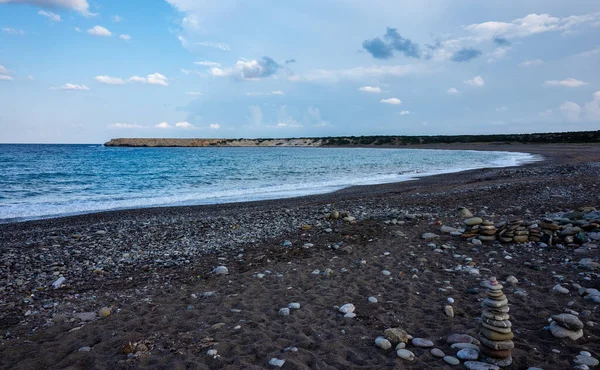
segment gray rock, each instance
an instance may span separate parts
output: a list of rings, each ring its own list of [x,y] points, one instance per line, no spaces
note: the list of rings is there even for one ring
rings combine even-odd
[[[454,311],[452,306],[448,305],[446,305],[444,309],[444,311],[445,315],[451,318],[455,317],[454,316]]]
[[[444,352],[441,350],[437,348],[432,348],[430,352],[433,356],[440,358],[442,358],[446,356]]]
[[[481,218],[477,217],[472,217],[464,220],[464,223],[469,226],[472,226],[477,225],[482,223],[483,221]]]
[[[453,349],[457,349],[459,350],[466,349],[470,348],[478,351],[479,349],[478,345],[477,345],[470,343],[455,343],[451,345],[452,350]]]
[[[446,363],[452,365],[456,365],[460,364],[460,360],[452,356],[445,356],[443,359]]]
[[[375,345],[380,348],[386,350],[387,350],[393,347],[389,340],[381,336],[375,339]]]
[[[558,284],[552,288],[552,291],[557,293],[564,294],[568,294],[569,292],[569,290],[563,287],[559,284]]]
[[[382,270],[382,274],[385,276],[390,276],[391,274],[391,272],[387,270]]]
[[[473,216],[472,212],[466,208],[461,208],[459,211],[458,217],[465,219],[472,218]]]
[[[517,282],[519,282],[517,278],[511,275],[512,276],[510,276],[506,279],[506,283],[512,284],[515,285],[519,283]]]
[[[74,315],[74,317],[83,321],[91,321],[95,319],[97,315],[96,312],[85,312],[83,313],[78,313]]]
[[[575,341],[582,337],[583,335],[583,330],[581,329],[575,331],[567,329],[561,326],[555,322],[550,323],[550,330],[553,336],[559,338],[565,338],[567,337]]]
[[[348,313],[352,313],[355,311],[355,307],[353,304],[349,303],[348,303],[346,304],[345,304],[339,308],[339,312],[346,314]]]
[[[591,367],[596,366],[600,363],[599,360],[593,357],[579,354],[574,360],[574,363],[580,365],[584,365],[589,366]]]
[[[410,361],[414,361],[415,357],[414,353],[406,349],[398,349],[396,352],[397,356],[405,360]]]
[[[288,304],[288,308],[296,310],[301,308],[301,307],[300,303],[294,302]]]
[[[285,317],[290,315],[290,309],[286,307],[287,308],[281,308],[278,313],[279,316]]]
[[[371,303],[377,303],[378,301],[376,297],[369,297],[368,300]]]
[[[560,314],[558,315],[554,315],[551,317],[553,321],[555,321],[563,327],[564,327],[570,330],[576,330],[581,329],[584,327],[583,323],[579,320],[577,316],[570,314]]]
[[[281,367],[285,364],[285,360],[282,359],[272,358],[268,361],[269,365],[277,367]]]
[[[423,234],[422,235],[422,239],[427,240],[431,240],[439,238],[439,235],[438,235],[434,233],[425,233]]]
[[[422,338],[413,338],[411,342],[414,346],[422,348],[429,348],[434,346],[434,344],[432,341]]]
[[[217,275],[225,275],[229,273],[229,271],[227,267],[223,266],[219,266],[215,268],[212,272]]]
[[[479,358],[479,351],[473,348],[465,348],[460,350],[459,350],[456,356],[460,359],[463,360],[475,360]]]
[[[89,352],[91,351],[91,347],[87,346],[85,346],[80,348],[79,347],[78,352]]]
[[[468,361],[464,363],[465,367],[470,370],[501,370],[498,366],[481,362],[473,361]]]

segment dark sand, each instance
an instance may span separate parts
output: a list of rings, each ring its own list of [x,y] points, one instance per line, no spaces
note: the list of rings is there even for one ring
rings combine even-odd
[[[451,333],[476,334],[483,288],[478,295],[465,292],[478,287],[481,280],[493,275],[502,280],[512,274],[520,280],[517,286],[505,285],[515,337],[513,370],[534,366],[546,369],[571,369],[574,355],[585,349],[600,358],[600,314],[597,305],[580,297],[570,283],[600,289],[598,271],[583,270],[575,263],[582,258],[600,259],[598,243],[588,243],[588,248],[544,248],[536,244],[485,244],[478,248],[460,238],[444,235],[433,243],[454,247],[436,253],[421,236],[425,231],[439,233],[437,224],[460,226],[457,208],[463,206],[494,221],[518,218],[537,221],[545,215],[586,206],[600,207],[600,145],[509,145],[442,145],[435,148],[520,151],[543,155],[546,160],[520,167],[478,170],[430,177],[403,183],[349,188],[332,194],[273,201],[193,207],[176,207],[110,212],[0,226],[0,369],[265,369],[273,356],[287,361],[282,369],[419,369],[452,368],[425,350],[408,345],[418,358],[411,363],[397,357],[394,350],[385,351],[374,346],[374,339],[389,327],[401,327],[415,337],[429,338],[448,355],[456,355],[444,340]],[[567,310],[590,311],[593,325],[584,327],[584,337],[576,341],[555,338],[544,329],[550,316]],[[105,306],[112,309],[110,317],[84,322],[74,316],[78,312],[94,312]],[[335,208],[357,218],[357,223],[325,220],[322,216]],[[466,261],[455,254],[472,258],[481,276],[451,270]],[[353,302],[358,317],[347,320],[332,307]],[[278,310],[293,301],[303,305],[288,317],[278,317]],[[451,319],[442,314],[447,297],[454,297],[456,316]],[[53,291],[54,272],[68,278],[64,287]],[[563,296],[549,292],[559,281],[571,291]],[[210,272],[218,265],[228,266],[229,275],[217,276]],[[315,268],[322,272],[331,268],[330,276],[310,274]],[[399,225],[384,222],[395,218],[406,223]],[[218,357],[207,356],[208,349],[218,350]],[[293,247],[281,247],[283,240],[292,241]],[[207,291],[216,292],[216,296],[200,298]],[[283,352],[286,347],[296,347],[298,352]],[[379,303],[368,303],[369,296],[375,296]],[[380,272],[385,269],[393,273],[388,278]],[[302,230],[302,225],[312,225],[311,230]],[[127,355],[133,347],[138,356]],[[342,242],[340,250],[329,248]],[[514,294],[520,288],[527,296]],[[87,345],[89,352],[77,351]]]

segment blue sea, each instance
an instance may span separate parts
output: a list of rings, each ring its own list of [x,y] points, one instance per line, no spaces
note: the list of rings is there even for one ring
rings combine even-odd
[[[512,166],[536,160],[533,156],[523,153],[405,149],[251,147],[253,148],[119,148],[96,145],[34,145],[2,144],[0,148],[0,222],[8,222],[111,210],[173,205],[194,205],[282,198],[330,192],[354,185],[378,184],[410,180],[416,177],[478,168]]]

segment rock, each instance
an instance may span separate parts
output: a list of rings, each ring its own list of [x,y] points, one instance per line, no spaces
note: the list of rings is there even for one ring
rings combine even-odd
[[[480,327],[480,333],[490,340],[495,341],[501,341],[512,340],[514,336],[513,332],[509,333],[500,333],[496,331],[488,329],[484,327]]]
[[[208,291],[200,294],[200,298],[206,299],[207,298],[214,297],[216,296],[216,292],[212,291]]]
[[[464,363],[465,367],[470,370],[501,370],[498,366],[481,362],[473,361],[468,361]]]
[[[452,356],[445,356],[443,359],[443,361],[450,365],[456,365],[460,364],[460,360]]]
[[[514,346],[514,342],[510,341],[492,341],[482,336],[480,339],[481,343],[486,346],[492,349],[497,350],[513,349],[515,345]]]
[[[515,277],[511,275],[512,276],[510,276],[506,279],[506,283],[512,284],[514,285],[518,284],[518,279]]]
[[[377,303],[378,301],[376,297],[372,297],[372,296],[368,298],[368,301],[371,303]]]
[[[382,274],[385,276],[390,276],[391,274],[391,272],[387,270],[382,270]]]
[[[352,216],[347,216],[343,218],[343,221],[346,222],[350,223],[356,221],[356,218]]]
[[[434,346],[434,343],[431,341],[426,339],[420,338],[413,338],[411,342],[414,346],[422,348],[429,348]]]
[[[482,246],[482,241],[479,239],[475,239],[474,237],[471,241],[472,244],[476,246]]]
[[[422,239],[427,240],[431,240],[439,238],[439,235],[438,235],[434,233],[425,233],[423,234],[422,235]]]
[[[445,315],[451,318],[455,317],[454,316],[454,311],[452,306],[448,305],[446,305],[444,309],[444,311]]]
[[[225,275],[229,273],[229,271],[227,267],[223,266],[219,266],[212,270],[213,275],[214,274],[219,275]]]
[[[343,316],[346,318],[355,318],[356,316],[356,314],[352,312],[348,312],[350,313],[347,313]]]
[[[301,307],[300,303],[294,302],[288,304],[288,308],[291,309],[297,310],[301,308]]]
[[[563,287],[559,284],[558,284],[552,288],[552,291],[557,293],[564,294],[568,294],[569,292],[569,290]]]
[[[346,304],[345,304],[339,308],[339,312],[346,314],[351,313],[352,313],[355,311],[355,307],[353,304],[349,303],[348,303]]]
[[[331,213],[330,218],[333,220],[335,220],[339,219],[340,215],[339,211],[335,210],[332,212]]]
[[[395,348],[396,350],[401,349],[405,349],[406,347],[406,343],[402,342],[400,342]]]
[[[281,367],[285,364],[285,360],[282,359],[272,358],[268,361],[269,365],[277,367]]]
[[[61,287],[66,281],[66,278],[64,277],[59,277],[54,283],[53,281],[52,287],[53,289],[57,289]]]
[[[481,224],[483,221],[481,218],[477,217],[472,217],[464,220],[464,223],[469,226],[473,226]]]
[[[80,348],[79,347],[78,352],[89,352],[91,351],[91,347],[87,346],[85,346]]]
[[[452,349],[461,350],[461,349],[470,348],[477,350],[479,350],[479,346],[475,344],[469,343],[455,343],[451,345],[451,347]]]
[[[385,338],[380,336],[375,339],[375,345],[380,348],[386,350],[392,348],[392,343],[391,345],[390,341]]]
[[[459,211],[458,217],[465,219],[469,219],[473,217],[473,215],[471,211],[466,208],[461,208]]]
[[[458,232],[458,229],[443,225],[443,226],[440,227],[440,232],[444,234],[450,234],[456,232]]]
[[[398,343],[402,342],[404,343],[408,342],[409,338],[407,332],[400,328],[389,328],[384,331],[384,336],[393,343]]]
[[[98,316],[102,318],[105,318],[111,315],[111,311],[108,307],[104,307],[100,309],[98,313]]]
[[[285,317],[290,315],[290,309],[286,307],[287,308],[281,308],[278,313],[279,316]]]
[[[557,322],[560,326],[564,327],[570,330],[575,330],[582,329],[584,325],[583,324],[578,318],[577,316],[570,314],[560,314],[558,315],[554,315],[551,317],[553,321]]]
[[[465,334],[450,334],[446,340],[446,343],[452,345],[450,344],[459,343],[475,343],[477,340],[473,337],[469,335]]]
[[[95,312],[85,312],[83,313],[78,313],[74,315],[74,317],[83,321],[91,321],[95,319],[97,315]]]
[[[463,360],[475,360],[479,358],[479,351],[474,349],[475,348],[466,348],[459,350],[456,356],[460,359]]]
[[[575,341],[582,337],[583,335],[583,330],[581,329],[575,331],[567,329],[561,326],[556,322],[552,322],[550,325],[550,330],[553,336],[559,338],[565,338],[567,337]]]
[[[430,352],[433,356],[440,358],[441,358],[445,357],[445,353],[441,350],[437,348],[432,348]]]
[[[414,361],[415,357],[415,355],[410,351],[406,349],[398,349],[396,352],[397,356],[405,360],[410,361]]]
[[[283,246],[281,247],[292,247],[292,242],[288,240],[284,240],[281,245]]]
[[[593,357],[585,355],[580,354],[574,359],[574,363],[580,365],[585,365],[591,367],[597,366],[600,363],[599,360]]]

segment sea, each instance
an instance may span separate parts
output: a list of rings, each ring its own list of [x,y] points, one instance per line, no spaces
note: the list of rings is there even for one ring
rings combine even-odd
[[[103,211],[162,206],[195,205],[274,199],[326,193],[352,186],[376,184],[413,180],[419,177],[482,168],[515,166],[538,160],[532,154],[511,152],[366,148],[250,147],[164,148],[130,148],[95,145],[0,144],[0,223],[13,222]]]

